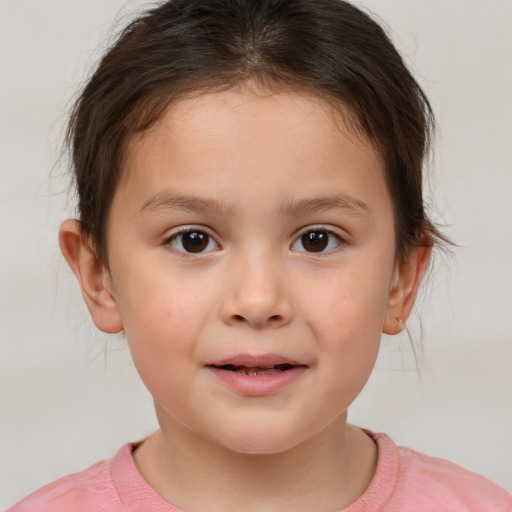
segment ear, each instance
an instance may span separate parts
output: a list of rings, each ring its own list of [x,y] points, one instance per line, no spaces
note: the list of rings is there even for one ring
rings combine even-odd
[[[116,333],[121,331],[123,327],[113,289],[112,281],[108,269],[97,258],[94,252],[81,235],[80,226],[76,220],[68,219],[61,226],[59,232],[59,241],[61,250],[67,262],[78,280],[86,305],[96,326],[101,330],[108,333]]]
[[[383,333],[392,335],[400,333],[404,326],[404,324],[411,312],[423,277],[429,262],[431,251],[431,246],[420,246],[411,250],[406,261],[397,263],[390,290],[386,315],[383,328]]]

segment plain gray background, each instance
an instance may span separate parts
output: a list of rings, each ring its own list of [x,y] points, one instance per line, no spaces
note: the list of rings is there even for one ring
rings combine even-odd
[[[512,492],[512,126],[511,71],[512,2],[508,0],[374,0],[357,2],[384,20],[400,50],[432,101],[440,128],[435,148],[434,177],[430,180],[435,219],[449,225],[445,230],[460,245],[453,258],[437,258],[417,311],[424,327],[422,354],[418,321],[410,323],[421,369],[418,375],[407,337],[385,338],[377,368],[368,385],[349,412],[353,423],[390,434],[397,443],[452,460],[485,475]],[[0,409],[0,510],[43,484],[114,454],[122,443],[139,439],[157,427],[150,398],[138,379],[122,337],[109,338],[96,332],[81,301],[78,288],[58,251],[57,233],[59,222],[73,213],[73,201],[66,196],[65,160],[58,161],[60,140],[69,102],[98,57],[115,18],[124,23],[143,2],[118,0],[0,0]]]

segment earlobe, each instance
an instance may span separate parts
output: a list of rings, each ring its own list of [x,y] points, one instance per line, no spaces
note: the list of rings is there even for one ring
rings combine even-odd
[[[420,246],[411,250],[406,261],[401,263],[397,263],[390,290],[387,309],[383,329],[383,333],[392,335],[400,333],[403,329],[405,323],[411,312],[423,277],[429,262],[431,251],[431,246]]]
[[[76,220],[69,219],[62,223],[59,232],[59,242],[62,253],[78,281],[87,307],[96,326],[101,330],[108,333],[116,333],[121,331],[123,327],[112,284],[109,271],[97,258],[94,252],[86,241],[82,237],[79,224]]]

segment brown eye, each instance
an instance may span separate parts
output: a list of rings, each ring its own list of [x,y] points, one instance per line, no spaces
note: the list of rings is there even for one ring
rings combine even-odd
[[[342,242],[339,236],[329,230],[316,229],[307,232],[300,236],[300,238],[296,240],[292,246],[292,249],[298,251],[303,252],[316,253],[327,252],[338,247]]]
[[[302,245],[306,251],[311,252],[319,252],[323,251],[327,247],[328,241],[328,234],[323,231],[314,231],[302,235],[301,240]]]
[[[179,252],[195,254],[209,252],[218,248],[218,246],[211,236],[201,231],[195,230],[190,230],[179,233],[173,236],[170,241],[170,245]]]

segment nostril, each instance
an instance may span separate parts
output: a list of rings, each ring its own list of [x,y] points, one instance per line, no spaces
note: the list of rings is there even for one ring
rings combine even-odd
[[[276,314],[269,317],[268,317],[267,321],[273,323],[281,321],[283,317],[280,315]],[[236,314],[231,317],[237,322],[245,322],[246,318],[242,315]]]

